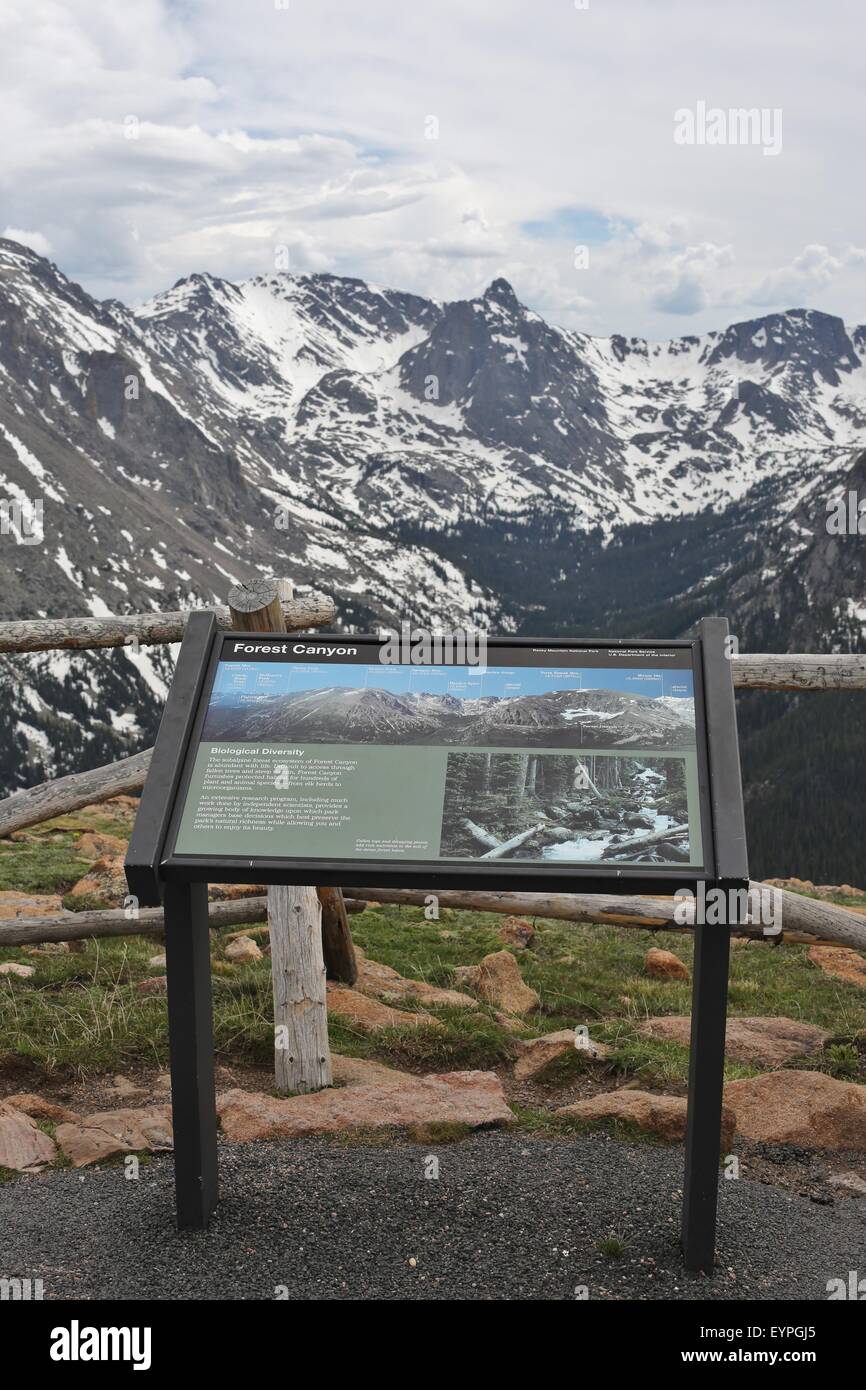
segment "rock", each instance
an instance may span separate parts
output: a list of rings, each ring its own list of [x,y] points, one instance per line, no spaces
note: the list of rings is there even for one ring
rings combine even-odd
[[[79,836],[75,846],[75,851],[80,857],[98,860],[103,858],[114,859],[120,856],[125,857],[128,846],[127,841],[114,835],[90,831],[86,831]]]
[[[133,819],[137,811],[139,803],[139,797],[124,794],[119,794],[101,802],[87,804],[78,811],[79,816],[97,816],[101,818],[109,817],[115,819]]]
[[[827,1180],[829,1184],[857,1196],[866,1196],[866,1181],[854,1172],[843,1172],[830,1175]]]
[[[0,1166],[18,1172],[28,1172],[35,1171],[55,1158],[56,1148],[54,1141],[38,1127],[34,1119],[4,1102],[0,1107]]]
[[[112,1086],[118,1096],[124,1099],[138,1098],[147,1095],[147,1091],[122,1075],[116,1075],[113,1079]]]
[[[263,954],[257,943],[248,936],[242,935],[228,942],[224,952],[226,959],[235,964],[244,963],[261,959]]]
[[[849,948],[816,945],[809,948],[808,959],[826,974],[849,982],[866,989],[866,959],[856,951]]]
[[[354,989],[362,993],[389,1001],[411,998],[424,1003],[474,1009],[478,1007],[474,999],[463,993],[430,985],[425,982],[403,977],[394,969],[378,962],[368,960],[363,951],[356,947],[356,958],[358,965],[358,977]]]
[[[77,1113],[57,1104],[53,1103],[34,1093],[16,1093],[7,1097],[0,1105],[9,1107],[33,1118],[53,1121],[78,1119]]]
[[[457,980],[475,990],[482,999],[509,1014],[523,1016],[539,1006],[540,1000],[538,994],[523,982],[517,961],[511,952],[505,949],[488,955],[476,966],[457,967],[454,973]]]
[[[470,996],[462,992],[430,985],[425,982],[404,978],[395,997],[416,999],[425,1004],[453,1007],[464,1009],[478,1009],[477,1001]],[[386,993],[385,998],[390,997]]]
[[[686,1098],[657,1094],[635,1089],[623,1089],[582,1100],[556,1110],[554,1114],[572,1116],[581,1120],[611,1119],[624,1121],[673,1142],[681,1141],[685,1138],[687,1106]],[[735,1116],[730,1108],[722,1107],[722,1124],[721,1152],[728,1152],[734,1137]]]
[[[263,896],[267,894],[267,886],[233,883],[235,884],[209,884],[208,895],[210,901],[233,901],[253,897]]]
[[[239,930],[227,933],[227,940],[233,940],[245,936],[255,939],[257,937],[269,935],[270,929],[268,922],[252,926],[247,926]]]
[[[81,1167],[119,1153],[166,1150],[172,1148],[171,1106],[160,1106],[95,1113],[84,1117],[76,1123],[61,1123],[56,1130],[57,1143],[75,1167]]]
[[[525,1026],[519,1019],[512,1015],[498,1011],[494,1013],[494,1018],[497,1024],[508,1032],[516,1034],[522,1032]]]
[[[162,976],[156,976],[139,981],[135,986],[137,993],[145,995],[167,995],[167,976]]]
[[[746,1137],[760,1142],[787,1144],[819,1150],[848,1149],[866,1149],[866,1086],[838,1080],[819,1072],[788,1069],[728,1083],[724,1091],[725,1104],[735,1112],[738,1130]]]
[[[575,1031],[571,1029],[564,1029],[540,1037],[516,1041],[520,1053],[514,1065],[513,1073],[516,1080],[527,1080],[537,1076],[556,1059],[574,1051],[591,1060],[602,1060],[611,1053],[612,1049],[603,1044],[587,1039],[577,1047]]]
[[[28,978],[32,976],[37,972],[35,967],[15,962],[4,962],[0,964],[0,975],[13,976],[21,978]]]
[[[167,962],[166,954],[164,953],[151,957],[148,961],[148,967],[154,969],[165,970]]]
[[[63,907],[60,895],[54,894],[31,894],[13,890],[2,890],[0,894],[0,921],[21,918],[37,918],[69,915]]]
[[[822,1028],[788,1018],[760,1017],[728,1017],[726,1028],[726,1054],[734,1060],[760,1066],[778,1067],[795,1058],[817,1056],[831,1034]],[[668,1039],[688,1047],[690,1042],[691,1021],[689,1016],[651,1017],[639,1026],[638,1032],[651,1038]]]
[[[236,1089],[222,1094],[216,1100],[224,1136],[236,1142],[299,1136],[441,1123],[465,1125],[475,1128],[510,1123],[514,1117],[506,1103],[500,1081],[494,1072],[469,1071],[437,1074],[330,1089],[296,1097],[280,1098]]]
[[[535,937],[535,927],[525,919],[514,916],[507,916],[498,930],[497,935],[500,940],[507,945],[518,947],[529,947]]]
[[[85,898],[100,902],[109,907],[121,907],[129,891],[123,867],[123,856],[103,856],[94,863],[88,873],[71,888],[69,896],[76,899]]]
[[[655,978],[671,980],[688,980],[690,976],[686,965],[672,952],[652,947],[646,954],[644,963],[647,974]]]
[[[428,1026],[438,1029],[443,1027],[442,1023],[426,1012],[398,1010],[357,990],[335,984],[327,984],[327,1007],[329,1015],[349,1021],[366,1033],[389,1027],[404,1029]]]
[[[69,943],[62,941],[48,941],[32,946],[23,946],[20,948],[25,953],[32,956],[41,956],[64,955],[69,953]]]
[[[383,1082],[397,1084],[411,1084],[416,1078],[410,1074],[402,1072],[372,1059],[351,1057],[331,1052],[333,1083],[342,1086]]]

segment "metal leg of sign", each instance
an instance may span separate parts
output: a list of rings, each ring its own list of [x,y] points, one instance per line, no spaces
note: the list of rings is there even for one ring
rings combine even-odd
[[[210,951],[207,884],[166,884],[164,909],[166,947],[177,1228],[181,1229],[205,1229],[218,1201],[218,1170],[214,1070]]]
[[[725,1040],[730,940],[729,927],[720,925],[698,925],[695,929],[695,940],[684,1186],[683,1190],[682,1245],[685,1266],[688,1270],[713,1273],[718,1195]]]

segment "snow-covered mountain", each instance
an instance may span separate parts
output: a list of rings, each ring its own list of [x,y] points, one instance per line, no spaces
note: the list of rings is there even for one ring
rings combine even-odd
[[[866,623],[864,564],[822,525],[829,491],[861,486],[856,453],[866,435],[866,329],[805,308],[658,345],[623,337],[599,339],[557,328],[521,305],[508,282],[498,278],[476,299],[444,304],[337,276],[273,274],[237,284],[195,274],[137,309],[95,300],[29,248],[0,239],[0,498],[42,504],[41,533],[31,545],[12,527],[0,539],[4,616],[131,611],[223,600],[232,582],[259,573],[284,575],[337,596],[342,624],[360,627],[407,618],[439,625],[465,620],[506,631],[600,630],[601,625],[672,636],[702,611],[736,609],[748,631],[766,634],[790,609],[792,625],[814,618],[830,642],[858,643]],[[166,656],[152,652],[7,660],[0,671],[4,784],[19,785],[51,771],[100,763],[152,736],[167,669]]]
[[[337,687],[250,697],[228,693],[212,705],[203,729],[203,738],[248,741],[379,743],[383,744],[478,745],[484,747],[561,747],[618,748],[629,745],[644,748],[682,748],[694,743],[693,701],[679,701],[687,709],[673,713],[665,697],[645,697],[606,690],[560,690],[543,694],[463,700],[413,692],[394,693],[379,687]]]

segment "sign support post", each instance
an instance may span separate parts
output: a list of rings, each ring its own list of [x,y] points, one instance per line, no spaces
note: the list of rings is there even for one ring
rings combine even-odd
[[[685,1265],[688,1270],[711,1273],[713,1268],[718,1194],[730,936],[729,926],[695,925],[687,1122],[682,1224],[682,1245]]]
[[[168,883],[165,889],[164,911],[168,990],[168,1005],[177,1229],[205,1229],[218,1201],[218,1172],[214,1069],[210,945],[207,885]]]
[[[699,625],[704,683],[708,757],[716,859],[715,892],[723,896],[724,905],[711,923],[695,920],[692,1009],[682,1224],[682,1246],[685,1266],[689,1271],[713,1273],[718,1192],[731,925],[735,924],[740,893],[748,890],[748,865],[728,623],[726,618],[704,618]]]

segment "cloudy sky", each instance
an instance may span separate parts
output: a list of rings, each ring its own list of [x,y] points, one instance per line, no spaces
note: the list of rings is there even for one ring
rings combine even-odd
[[[862,54],[866,45],[866,13],[860,0],[731,0],[723,5],[675,0],[205,0],[3,0],[0,16],[0,230],[44,252],[93,293],[136,303],[195,270],[235,279],[280,268],[348,274],[443,299],[470,296],[504,274],[524,302],[552,320],[590,332],[672,337],[787,307],[812,306],[866,322]],[[737,133],[728,111],[763,110],[764,129]]]

